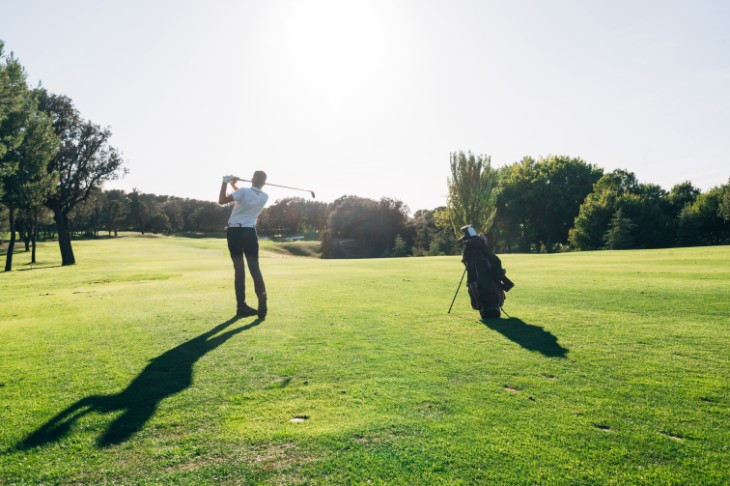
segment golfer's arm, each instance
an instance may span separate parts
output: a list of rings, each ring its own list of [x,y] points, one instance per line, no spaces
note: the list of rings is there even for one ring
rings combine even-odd
[[[228,204],[234,201],[232,195],[228,195],[227,192],[227,183],[223,182],[220,189],[218,202],[221,206],[222,205]]]

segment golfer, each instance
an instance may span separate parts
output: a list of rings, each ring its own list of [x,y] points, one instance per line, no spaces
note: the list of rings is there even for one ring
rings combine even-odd
[[[252,184],[250,188],[238,188],[237,183],[239,179],[233,175],[224,177],[220,190],[218,203],[222,205],[233,203],[233,209],[228,222],[227,233],[227,242],[235,273],[234,285],[237,304],[236,316],[240,317],[257,316],[263,320],[267,313],[267,297],[265,285],[259,264],[259,247],[257,233],[255,228],[258,218],[268,199],[268,195],[262,191],[267,175],[262,171],[255,171],[252,178]],[[254,283],[254,289],[258,298],[258,310],[251,307],[246,303],[245,290],[245,275],[244,254]],[[227,187],[229,183],[234,190],[231,194],[227,194]]]

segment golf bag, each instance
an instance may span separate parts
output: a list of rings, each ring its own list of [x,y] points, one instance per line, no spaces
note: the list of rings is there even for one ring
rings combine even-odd
[[[467,280],[467,288],[472,308],[479,311],[483,319],[500,317],[500,310],[506,298],[505,293],[513,287],[514,283],[506,277],[506,272],[503,268],[500,259],[496,256],[488,245],[486,237],[479,235],[472,226],[466,226],[462,228],[464,235],[460,240],[463,248],[462,263],[466,266]]]

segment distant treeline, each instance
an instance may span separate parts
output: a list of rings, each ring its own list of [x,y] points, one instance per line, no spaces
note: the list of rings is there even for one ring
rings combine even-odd
[[[654,184],[639,183],[634,174],[623,170],[604,173],[602,169],[575,158],[554,156],[539,160],[527,159],[496,170],[492,224],[486,234],[498,252],[551,252],[577,250],[645,248],[730,244],[730,182],[703,193],[689,182],[680,183],[667,191]],[[278,237],[300,236],[321,241],[323,258],[357,258],[459,254],[458,238],[447,207],[416,211],[412,216],[402,201],[386,198],[379,201],[353,196],[344,196],[330,203],[294,198],[279,199],[263,211],[258,221],[258,231],[261,236]],[[76,235],[97,236],[102,232],[111,236],[120,231],[130,231],[173,234],[186,232],[222,233],[231,210],[214,202],[117,190],[95,190],[69,214],[69,226]],[[37,220],[41,231],[53,232],[53,217],[47,210],[37,209],[35,214],[20,213],[16,220],[16,227],[27,245],[33,232],[32,223]]]
[[[448,226],[437,224],[434,216],[440,213],[443,220],[445,208],[432,211],[418,211],[414,217],[409,217],[407,208],[402,202],[387,198],[379,201],[352,196],[345,196],[331,203],[292,198],[278,200],[263,211],[258,220],[257,231],[262,236],[275,238],[298,237],[321,240],[323,257],[338,258],[452,254],[458,251],[458,242]],[[163,195],[147,194],[134,190],[128,193],[121,190],[93,190],[86,199],[75,206],[68,216],[68,226],[75,237],[115,236],[121,231],[168,234],[191,233],[223,234],[231,209],[213,202]],[[28,250],[34,234],[43,239],[55,236],[55,225],[52,212],[43,207],[36,207],[31,210],[18,210],[15,219],[15,229]],[[0,205],[0,228],[7,221]]]

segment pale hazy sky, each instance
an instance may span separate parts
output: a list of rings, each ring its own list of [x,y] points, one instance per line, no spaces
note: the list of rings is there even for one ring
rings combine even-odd
[[[398,198],[413,210],[444,205],[450,153],[461,150],[490,155],[494,166],[509,165],[527,155],[535,157],[562,154],[581,158],[609,170],[623,168],[635,172],[640,181],[670,186],[688,179],[704,190],[727,182],[730,175],[730,1],[614,0],[377,0],[373,1],[75,0],[0,0],[0,38],[24,65],[33,86],[40,81],[51,92],[70,96],[83,117],[113,130],[112,144],[123,152],[130,174],[110,187],[215,201],[221,176],[231,173],[248,178],[255,169],[266,170],[270,182],[312,189],[323,202],[345,195]],[[270,187],[271,200],[300,194]]]

